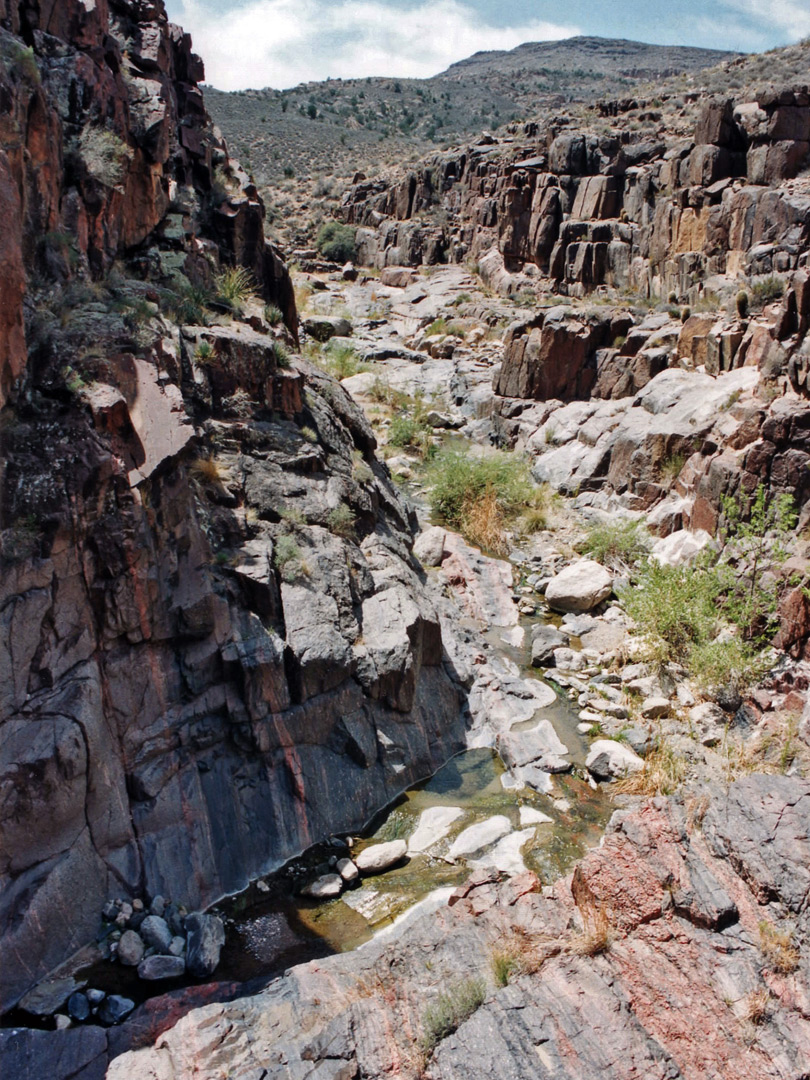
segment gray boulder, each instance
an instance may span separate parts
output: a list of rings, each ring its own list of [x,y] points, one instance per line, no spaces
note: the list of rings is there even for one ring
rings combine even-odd
[[[415,540],[413,550],[415,555],[424,566],[433,567],[437,566],[442,562],[446,532],[441,526],[432,526],[421,533]]]
[[[90,1014],[90,1002],[85,994],[81,992],[74,992],[68,1000],[67,1007],[69,1016],[75,1021],[80,1022],[87,1020]]]
[[[303,320],[302,326],[306,333],[317,341],[324,342],[335,336],[345,337],[352,335],[352,324],[343,317],[321,316],[311,316]]]
[[[554,649],[566,646],[569,638],[551,625],[539,625],[532,630],[531,665],[537,667],[549,667],[554,666]]]
[[[153,948],[160,953],[168,952],[173,936],[172,931],[165,920],[158,916],[150,915],[145,918],[141,924],[139,930],[140,936],[147,947]]]
[[[185,927],[187,935],[187,950],[185,963],[189,972],[197,977],[204,977],[212,974],[219,962],[221,950],[225,940],[224,924],[219,917],[200,913],[190,913],[185,920]]]
[[[591,747],[586,760],[586,767],[597,780],[610,780],[625,777],[644,768],[644,760],[627,745],[609,739],[595,740]]]
[[[134,1002],[120,995],[108,995],[100,1006],[98,1012],[98,1017],[101,1023],[108,1025],[112,1025],[118,1023],[134,1009]]]
[[[182,957],[154,955],[143,960],[138,967],[138,976],[145,981],[155,981],[180,977],[184,974],[186,966]]]
[[[144,942],[138,933],[133,930],[126,930],[119,939],[117,954],[119,960],[123,965],[128,966],[137,967],[143,958],[145,950]]]
[[[590,611],[611,594],[613,581],[612,576],[608,570],[593,560],[583,559],[567,567],[548,584],[545,595],[548,605],[554,610],[566,612],[583,612]]]

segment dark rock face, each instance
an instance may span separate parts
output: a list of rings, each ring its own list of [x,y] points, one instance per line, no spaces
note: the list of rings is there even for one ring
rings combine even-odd
[[[395,795],[434,770],[463,745],[461,695],[444,663],[439,621],[410,551],[414,521],[374,453],[375,439],[360,410],[332,379],[281,349],[293,346],[297,314],[286,268],[262,236],[262,200],[211,129],[197,84],[203,70],[182,30],[169,24],[160,3],[120,0],[89,5],[71,2],[36,6],[0,3],[0,33],[22,61],[1,75],[5,158],[0,161],[0,201],[4,207],[0,382],[12,422],[2,426],[2,573],[0,577],[0,778],[5,792],[0,820],[1,1005],[6,1008],[98,931],[99,911],[116,895],[166,895],[200,910],[331,833],[356,830]],[[197,327],[193,310],[168,318],[163,296],[191,304],[190,286],[209,284],[216,270],[235,264],[250,268],[260,296],[249,317]],[[19,334],[21,268],[40,273],[75,299],[62,322],[29,325],[29,358],[24,367]],[[116,258],[129,272],[127,300],[104,301],[104,273]],[[278,304],[288,325],[271,334],[262,317],[264,299]],[[85,379],[65,380],[65,363],[84,364]],[[121,303],[138,305],[138,319],[121,313]]]
[[[708,98],[701,107],[692,140],[641,141],[572,130],[559,132],[554,119],[544,126],[528,125],[518,145],[486,143],[429,158],[400,181],[362,181],[346,191],[341,208],[346,221],[359,225],[360,261],[380,267],[482,258],[495,249],[510,273],[534,263],[560,293],[582,297],[602,284],[664,297],[671,291],[685,297],[697,281],[735,266],[753,274],[801,270],[801,253],[810,235],[810,205],[806,196],[781,185],[800,171],[810,154],[810,105],[806,91],[766,91],[754,103]],[[431,208],[442,209],[445,224],[429,225],[424,219]],[[507,275],[491,283],[499,291],[513,291]]]
[[[448,906],[410,926],[398,940],[295,968],[261,996],[189,1014],[161,1038],[161,1047],[123,1055],[111,1063],[109,1080],[140,1076],[172,1080],[191,1075],[213,1080],[225,1066],[234,1080],[246,1080],[260,1068],[281,1079],[299,1066],[333,1076],[422,1076],[452,1080],[473,1076],[624,1079],[632,1074],[663,1079],[703,1080],[708,1071],[753,1080],[786,1080],[805,1074],[810,1066],[810,1025],[806,1015],[807,971],[800,954],[805,945],[810,787],[798,777],[752,776],[732,783],[727,795],[714,796],[699,829],[678,800],[656,797],[632,811],[617,811],[602,845],[585,856],[571,876],[542,891],[533,873],[500,884],[481,871],[453,895]],[[487,985],[484,1003],[450,1035],[441,1036],[425,1063],[415,1050],[426,1032],[427,1005],[472,977]],[[518,958],[522,965],[501,988],[491,978],[492,957],[499,951]],[[794,953],[778,962],[769,950],[763,924],[793,937]],[[767,1018],[754,1026],[750,1018],[761,1000],[767,1000]]]

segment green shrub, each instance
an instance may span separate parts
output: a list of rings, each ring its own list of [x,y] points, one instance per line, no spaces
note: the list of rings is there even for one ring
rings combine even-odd
[[[315,243],[317,249],[327,260],[343,263],[354,260],[356,253],[356,231],[354,227],[334,221],[323,223],[318,232]]]
[[[737,294],[735,304],[737,313],[740,319],[744,319],[748,316],[749,302],[749,298],[748,293],[744,290],[740,290]]]
[[[365,484],[371,482],[374,478],[374,473],[370,466],[364,459],[361,451],[355,450],[353,453],[352,476],[355,481],[360,484]]]
[[[504,987],[508,984],[512,975],[521,972],[521,962],[519,957],[514,951],[497,950],[492,953],[491,960],[493,975],[497,986]]]
[[[210,301],[210,295],[207,290],[186,281],[176,290],[165,290],[162,295],[163,305],[167,315],[179,325],[196,325],[205,326],[208,322],[207,306]]]
[[[280,308],[275,305],[266,305],[264,311],[264,317],[266,322],[271,326],[275,326],[282,322],[283,318],[283,314]]]
[[[651,538],[641,522],[630,520],[616,522],[602,522],[591,527],[585,541],[577,547],[579,551],[602,564],[617,569],[624,569],[635,565],[651,548]]]
[[[471,541],[496,554],[504,554],[508,549],[504,530],[515,522],[521,513],[537,505],[537,490],[532,482],[528,467],[523,459],[500,451],[477,459],[456,451],[439,451],[428,471],[429,499],[432,511],[448,525],[459,530]]]
[[[759,484],[750,500],[744,501],[727,496],[722,499],[723,517],[719,534],[723,543],[723,557],[719,568],[725,592],[724,608],[729,619],[748,637],[758,637],[766,642],[778,629],[777,605],[778,597],[776,590],[763,588],[760,583],[762,572],[768,565],[781,565],[787,558],[785,540],[795,526],[797,517],[794,502],[789,493],[770,498],[764,485]]]
[[[751,290],[754,303],[758,306],[762,306],[775,300],[780,298],[784,293],[785,285],[783,280],[774,275],[769,275],[753,285]]]
[[[347,378],[361,372],[369,370],[368,366],[360,361],[354,348],[348,344],[330,342],[322,355],[321,364],[332,375],[339,380]]]
[[[277,366],[280,369],[288,369],[292,366],[289,352],[285,344],[280,341],[273,342],[273,349]]]
[[[390,445],[401,448],[411,447],[419,448],[423,445],[425,437],[431,431],[423,423],[413,417],[399,414],[393,417],[388,432],[387,440]]]
[[[673,660],[687,662],[693,647],[707,644],[714,639],[719,629],[718,599],[721,592],[721,584],[716,573],[705,563],[689,566],[665,566],[651,560],[643,567],[635,586],[623,592],[622,597],[628,612],[645,638],[653,659],[662,662]]]
[[[341,505],[332,510],[327,517],[327,527],[332,533],[345,539],[354,539],[356,522],[356,516],[350,508],[344,504]]]
[[[291,535],[282,535],[275,541],[274,563],[284,581],[290,583],[302,574],[302,552]]]
[[[203,340],[196,347],[194,355],[197,362],[203,364],[209,363],[215,355],[215,351],[210,342]]]
[[[458,526],[461,522],[466,505],[480,497],[490,488],[496,490],[499,508],[511,519],[531,503],[534,490],[527,463],[522,458],[500,451],[481,457],[471,457],[459,451],[445,450],[438,454],[431,466],[428,474],[431,490],[429,496],[431,509],[449,525]]]
[[[239,266],[225,268],[215,279],[218,298],[232,307],[237,309],[256,292],[256,284],[253,274],[247,268]]]
[[[441,992],[435,1003],[428,1005],[423,1014],[421,1046],[426,1054],[430,1054],[441,1041],[451,1034],[483,1004],[486,996],[486,988],[483,978],[470,978],[451,985],[446,992]]]
[[[425,327],[424,333],[428,336],[441,335],[447,335],[456,336],[463,339],[466,333],[465,328],[459,324],[454,322],[449,322],[443,317],[438,317]]]
[[[792,498],[786,495],[770,498],[762,484],[747,503],[728,497],[723,500],[723,521],[718,535],[722,545],[719,553],[706,553],[691,566],[669,567],[651,561],[642,568],[635,586],[621,593],[627,609],[647,642],[652,658],[662,662],[671,659],[684,663],[700,687],[708,691],[729,686],[738,691],[762,678],[771,661],[765,648],[778,627],[778,591],[761,585],[763,570],[785,560],[784,539],[795,524],[796,516]]]

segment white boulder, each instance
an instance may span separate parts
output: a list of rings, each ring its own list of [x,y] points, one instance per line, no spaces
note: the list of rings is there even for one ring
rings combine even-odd
[[[613,578],[608,570],[593,560],[582,559],[564,569],[549,582],[545,594],[548,605],[554,610],[565,612],[583,612],[590,611],[611,594]]]

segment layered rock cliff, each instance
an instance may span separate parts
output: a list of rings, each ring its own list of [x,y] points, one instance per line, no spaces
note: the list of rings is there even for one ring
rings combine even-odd
[[[374,452],[376,439],[362,414],[338,384],[293,354],[298,323],[291,284],[280,254],[264,241],[262,201],[209,122],[198,85],[203,70],[187,35],[167,21],[162,4],[138,0],[20,4],[0,4],[2,258],[0,386],[2,394],[1,748],[2,1004],[6,1006],[96,933],[102,904],[111,897],[161,893],[201,908],[333,832],[356,829],[403,788],[432,771],[464,743],[460,693],[444,661],[439,621],[410,550],[413,520]]]

